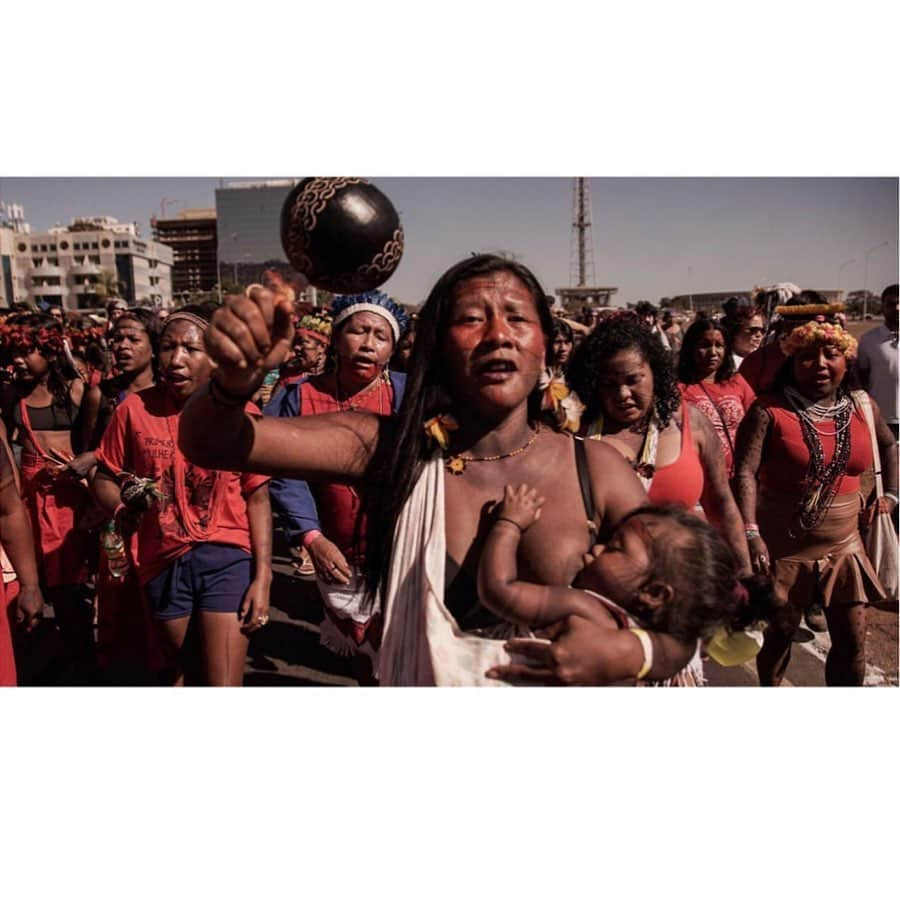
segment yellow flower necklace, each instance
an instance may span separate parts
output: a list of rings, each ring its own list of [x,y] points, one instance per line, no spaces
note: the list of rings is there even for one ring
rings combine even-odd
[[[520,447],[506,453],[492,456],[478,457],[461,454],[453,454],[445,459],[445,468],[447,472],[456,475],[463,475],[468,462],[493,462],[513,457],[525,452],[532,446],[542,429],[542,425],[537,423],[536,428],[527,441]],[[425,433],[440,446],[443,451],[447,450],[449,445],[451,432],[458,430],[459,426],[455,418],[450,414],[443,414],[429,419],[424,426]]]

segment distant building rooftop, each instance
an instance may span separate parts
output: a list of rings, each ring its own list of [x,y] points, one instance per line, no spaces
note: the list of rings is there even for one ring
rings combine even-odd
[[[224,185],[223,190],[238,189],[279,188],[288,187],[292,187],[298,183],[298,179],[276,179],[257,182],[231,182]]]
[[[216,208],[197,208],[195,209],[185,209],[178,213],[176,219],[181,220],[208,219],[216,219]]]

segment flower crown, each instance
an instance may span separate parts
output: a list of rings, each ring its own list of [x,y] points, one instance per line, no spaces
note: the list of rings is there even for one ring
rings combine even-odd
[[[16,323],[12,324],[2,323],[0,327],[0,346],[12,353],[28,353],[35,349],[45,356],[57,355],[63,352],[63,336],[59,329],[46,326],[36,328]]]
[[[98,325],[85,328],[69,328],[68,335],[73,349],[78,350],[84,350],[90,343],[98,343],[104,338],[104,329]]]
[[[294,322],[295,328],[298,334],[304,334],[324,344],[330,343],[332,331],[332,323],[330,319],[324,316],[313,314],[307,314],[301,317],[296,317]]]
[[[840,325],[827,322],[824,317],[820,315],[815,319],[793,329],[782,347],[784,351],[789,357],[804,348],[816,344],[830,344],[838,348],[848,360],[856,357],[858,344],[857,340]]]

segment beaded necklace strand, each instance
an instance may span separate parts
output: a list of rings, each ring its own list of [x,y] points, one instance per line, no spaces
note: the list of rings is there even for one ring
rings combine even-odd
[[[851,448],[850,435],[851,411],[852,403],[846,396],[830,407],[810,403],[803,395],[787,386],[784,390],[785,396],[797,415],[810,458],[803,482],[805,490],[798,505],[797,517],[801,530],[808,531],[814,529],[822,520],[832,504],[848,462]],[[823,436],[835,437],[835,446],[831,461],[826,466],[821,440]],[[834,422],[834,432],[821,432],[817,424],[820,412],[824,414],[820,417]]]
[[[446,471],[455,475],[462,475],[468,463],[475,462],[493,462],[517,456],[527,451],[534,443],[543,428],[539,422],[532,434],[522,446],[506,453],[492,456],[477,457],[465,454],[456,454],[449,456],[445,462]]]

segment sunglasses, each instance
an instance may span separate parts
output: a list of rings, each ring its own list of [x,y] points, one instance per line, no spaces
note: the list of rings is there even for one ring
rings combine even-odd
[[[752,326],[741,329],[743,333],[753,335],[762,335],[765,330],[763,327],[757,326]]]

